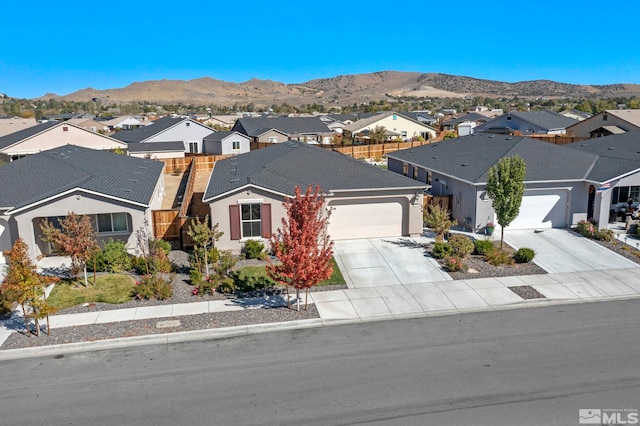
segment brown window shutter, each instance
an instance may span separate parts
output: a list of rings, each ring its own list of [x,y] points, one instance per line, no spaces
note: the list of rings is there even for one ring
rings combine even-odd
[[[240,216],[240,205],[229,205],[230,227],[230,240],[241,240],[241,232],[240,225],[241,227]]]
[[[262,238],[270,238],[272,233],[271,222],[271,204],[261,204],[261,218]]]

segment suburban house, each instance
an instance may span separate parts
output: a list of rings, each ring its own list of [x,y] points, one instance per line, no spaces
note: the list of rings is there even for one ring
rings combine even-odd
[[[560,114],[570,118],[572,118],[579,121],[582,121],[593,116],[592,114],[588,113],[575,109],[568,109],[560,112]]]
[[[44,123],[29,127],[0,138],[0,161],[10,161],[56,147],[63,147],[67,145],[72,145],[99,150],[120,150],[124,152],[127,148],[126,144],[112,138],[75,125],[67,122],[49,121]]]
[[[219,131],[211,134],[203,139],[206,153],[216,155],[235,155],[249,152],[251,139],[248,136],[236,131]]]
[[[328,233],[333,240],[359,238],[413,236],[422,234],[422,195],[426,185],[335,152],[322,149],[297,141],[290,141],[215,162],[202,202],[210,204],[212,223],[218,223],[223,236],[216,244],[218,248],[240,251],[246,241],[251,239],[266,240],[281,224],[285,211],[282,205],[286,197],[293,197],[296,185],[304,191],[309,185],[321,187],[327,206],[331,211]]]
[[[65,121],[65,122],[94,132],[100,132],[105,133],[109,132],[109,127],[102,122],[96,121],[92,119],[77,118],[73,118]]]
[[[577,120],[552,111],[543,110],[541,111],[531,111],[521,112],[515,111],[506,113],[491,120],[475,128],[475,133],[480,132],[502,134],[515,134],[518,132],[523,135],[530,134],[565,134],[568,127],[576,123]]]
[[[467,134],[473,133],[473,129],[478,126],[483,124],[489,121],[489,120],[486,116],[476,112],[469,112],[461,115],[455,118],[450,119],[442,123],[442,130],[449,132],[458,132],[458,126],[463,123],[466,124],[472,124],[467,126],[472,130],[468,133],[460,132],[459,135],[461,136]]]
[[[204,138],[214,132],[215,130],[189,118],[168,116],[156,120],[147,125],[131,130],[120,130],[111,137],[127,143],[183,142],[183,151],[187,153],[207,153],[204,149]]]
[[[358,120],[344,128],[344,135],[356,139],[367,138],[369,133],[377,127],[383,127],[387,132],[387,140],[399,139],[406,141],[421,137],[426,140],[435,138],[437,135],[437,130],[419,121],[393,111],[386,111],[388,112],[379,113],[369,117]]]
[[[640,109],[624,109],[620,110],[607,110],[584,120],[576,123],[567,128],[567,132],[581,138],[594,138],[630,132],[635,132],[640,131]]]
[[[136,129],[145,124],[142,120],[136,117],[132,116],[122,116],[106,119],[101,119],[100,122],[110,131],[115,131],[124,129],[129,130]]]
[[[288,140],[295,140],[307,143],[324,144],[330,144],[335,133],[318,117],[296,117],[274,116],[263,116],[261,117],[245,117],[238,119],[231,130],[239,132],[252,138],[252,142],[258,142],[279,143]],[[267,134],[267,132],[272,132],[277,134]]]
[[[184,146],[183,142],[179,141],[172,142],[137,143],[133,142],[127,143],[127,152],[129,156],[141,158],[154,159],[181,158],[185,157]]]
[[[0,137],[37,125],[39,123],[33,118],[7,117],[0,117]]]
[[[640,199],[640,156],[638,146],[640,136],[630,134],[562,145],[556,145],[531,138],[480,133],[387,154],[389,170],[410,177],[428,185],[430,193],[435,196],[449,196],[452,215],[462,225],[471,230],[480,230],[489,222],[497,222],[491,201],[486,193],[488,170],[504,157],[519,156],[526,162],[526,189],[518,217],[509,225],[509,229],[531,229],[572,226],[585,219],[592,219],[598,222],[600,227],[606,227],[609,220],[614,220],[621,201],[625,203],[631,197],[636,204]]]
[[[401,114],[407,117],[428,125],[433,127],[438,125],[438,119],[430,115],[428,111],[412,111],[410,112],[402,112]]]
[[[213,115],[201,122],[209,127],[214,128],[214,126],[218,126],[221,128],[231,129],[235,123],[242,115],[240,114],[231,114],[227,115]]]
[[[151,223],[151,210],[160,208],[164,197],[163,162],[141,159],[75,146],[63,146],[38,153],[0,167],[0,180],[3,184],[3,189],[0,193],[0,251],[9,250],[17,238],[21,238],[28,244],[32,257],[53,254],[50,245],[42,240],[40,225],[44,220],[57,225],[59,219],[71,211],[79,214],[92,216],[99,242],[103,243],[110,238],[125,241],[132,252],[136,247],[136,230]]]

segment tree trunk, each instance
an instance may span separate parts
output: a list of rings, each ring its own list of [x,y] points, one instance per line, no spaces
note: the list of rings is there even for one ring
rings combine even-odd
[[[51,334],[50,327],[50,323],[49,316],[47,313],[46,317],[47,333],[48,336],[52,335]]]
[[[501,251],[503,248],[503,243],[504,231],[504,227],[505,226],[501,227],[501,232],[500,247]]]
[[[25,329],[28,337],[31,337],[30,325],[29,324],[28,315],[26,311],[25,306],[24,304],[21,304],[25,325]]]
[[[84,263],[83,268],[84,275],[84,279],[85,287],[88,287],[88,282],[87,267],[86,263]]]
[[[40,335],[40,328],[39,321],[36,313],[34,316],[34,320],[36,332],[36,336],[39,337]]]
[[[307,310],[308,300],[308,294],[309,290],[307,286],[305,289],[305,304],[304,308],[305,312]]]
[[[299,288],[296,287],[296,296],[297,310],[299,313],[300,309],[300,301],[299,292]]]
[[[94,261],[93,278],[93,284],[95,287],[96,282],[96,278],[97,260],[95,256],[94,257]]]
[[[289,286],[287,283],[286,288],[286,296],[288,309],[291,310],[290,297],[289,290]]]

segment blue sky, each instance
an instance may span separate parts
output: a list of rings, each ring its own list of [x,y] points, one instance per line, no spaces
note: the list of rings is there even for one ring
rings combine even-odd
[[[223,2],[137,2],[114,0],[107,2],[86,2],[56,5],[49,2],[7,2],[0,7],[3,18],[0,32],[0,92],[19,98],[39,97],[49,92],[63,95],[88,87],[102,89],[123,87],[137,81],[161,79],[192,79],[206,76],[227,81],[242,82],[255,77],[289,83],[305,82],[311,79],[387,70],[443,73],[510,82],[541,79],[578,84],[640,83],[640,37],[628,17],[636,16],[639,9],[635,0],[598,2],[548,1],[509,2],[492,0],[451,2],[447,1],[351,2],[328,0],[320,2],[265,1]]]

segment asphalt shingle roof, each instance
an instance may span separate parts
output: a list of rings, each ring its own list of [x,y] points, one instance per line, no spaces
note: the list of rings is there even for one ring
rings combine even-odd
[[[448,120],[442,123],[443,125],[450,126],[455,126],[463,122],[468,121],[478,121],[487,122],[488,118],[481,114],[474,112],[469,112],[453,119]]]
[[[278,116],[276,117],[245,117],[237,120],[232,129],[249,136],[258,136],[267,130],[272,129],[276,129],[288,135],[302,133],[310,134],[327,133],[332,132],[325,123],[317,117],[288,117]],[[259,129],[267,129],[261,131]]]
[[[187,118],[179,117],[163,117],[146,126],[144,126],[131,130],[121,130],[111,136],[114,138],[124,142],[142,142],[150,138],[183,121],[188,120]]]
[[[523,112],[515,111],[507,113],[524,121],[534,124],[546,130],[565,129],[570,126],[577,123],[579,121],[574,119],[552,111],[544,110],[540,111],[529,111]]]
[[[236,156],[237,157],[216,161],[204,198],[206,200],[251,184],[283,194],[294,195],[295,185],[304,189],[310,185],[319,186],[325,191],[396,188],[411,188],[416,190],[427,187],[424,184],[395,173],[390,172],[332,151],[298,142],[290,141]]]
[[[0,180],[2,187],[0,194],[0,207],[17,209],[56,195],[71,189],[78,188],[145,205],[149,204],[159,178],[163,171],[164,163],[157,161],[126,156],[71,145],[67,145],[38,153],[4,165],[0,167]]]
[[[184,152],[185,149],[183,141],[170,141],[168,142],[164,142],[142,143],[131,142],[127,143],[129,153],[130,152],[150,152],[173,151],[180,151]]]
[[[38,134],[48,129],[62,124],[61,122],[53,121],[49,121],[44,123],[40,124],[0,137],[0,149],[6,148],[14,144]]]
[[[588,179],[597,182],[605,182],[609,180],[623,175],[635,170],[640,169],[640,132],[630,132],[621,134],[612,135],[600,138],[596,138],[564,145],[562,146],[573,151],[596,155],[598,159],[588,174]]]
[[[557,145],[531,138],[480,133],[416,147],[387,154],[387,157],[420,166],[433,171],[474,183],[486,183],[488,176],[488,170],[497,163],[500,158],[520,155],[527,165],[525,181],[537,181],[578,180],[587,178],[588,173],[596,162],[598,157],[592,153],[570,150],[561,145]]]

